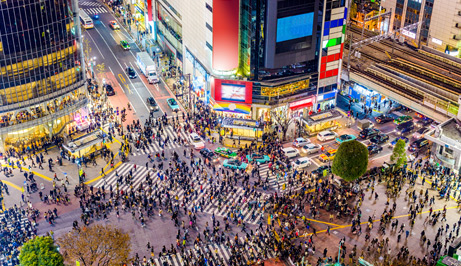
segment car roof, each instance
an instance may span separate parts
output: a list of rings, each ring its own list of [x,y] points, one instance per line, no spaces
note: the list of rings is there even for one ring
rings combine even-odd
[[[287,147],[282,149],[284,151],[290,151],[297,150],[292,147]]]
[[[305,139],[301,137],[300,137],[295,140],[297,141],[305,141]]]

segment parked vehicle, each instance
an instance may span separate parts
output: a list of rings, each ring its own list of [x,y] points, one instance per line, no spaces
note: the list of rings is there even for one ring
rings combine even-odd
[[[159,82],[159,78],[158,77],[155,63],[147,52],[139,52],[136,54],[137,64],[141,71],[147,79],[150,84]]]
[[[107,96],[111,96],[115,95],[115,91],[111,85],[110,84],[106,84],[105,87],[106,92]]]
[[[299,156],[299,152],[298,150],[291,147],[289,147],[282,149],[282,150],[287,157],[289,158],[293,158],[297,156]]]
[[[405,135],[409,133],[414,130],[414,123],[411,121],[407,121],[409,122],[403,123],[401,124],[396,127],[395,131],[397,135]]]
[[[331,140],[335,139],[338,135],[337,133],[329,130],[327,130],[325,131],[319,132],[317,135],[317,139],[320,141],[324,141]]]
[[[305,145],[310,143],[310,140],[309,139],[305,139],[301,137],[298,138],[293,141],[293,146],[295,147],[299,147],[297,148],[301,147],[305,146]]]

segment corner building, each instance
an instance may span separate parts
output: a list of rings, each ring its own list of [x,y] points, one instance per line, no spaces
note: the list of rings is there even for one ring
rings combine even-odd
[[[77,2],[70,0],[2,0],[0,6],[0,148],[2,152],[12,148],[19,150],[35,145],[39,147],[52,139],[54,135],[65,133],[68,127],[85,115],[87,103],[85,83],[86,81],[80,36],[81,36]]]
[[[339,87],[348,4],[348,0],[198,0],[194,1],[172,0],[146,0],[153,9],[154,30],[152,36],[180,69],[183,75],[190,74],[194,93],[200,98],[211,105],[214,110],[235,118],[257,121],[270,120],[270,112],[280,108],[289,108],[291,114],[307,116],[310,112],[324,111],[336,105],[336,93]]]

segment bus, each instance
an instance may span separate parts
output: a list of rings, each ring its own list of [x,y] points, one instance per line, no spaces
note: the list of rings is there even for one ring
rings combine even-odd
[[[80,8],[79,13],[81,23],[82,27],[86,29],[90,29],[94,27],[93,21],[88,15],[82,8]]]

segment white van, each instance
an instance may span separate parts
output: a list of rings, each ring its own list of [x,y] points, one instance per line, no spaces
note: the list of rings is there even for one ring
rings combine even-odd
[[[297,149],[290,147],[289,147],[282,149],[282,150],[287,157],[289,158],[293,158],[299,156],[299,151]]]
[[[296,159],[292,164],[294,169],[301,169],[310,166],[312,163],[308,157],[303,157]]]
[[[331,140],[335,139],[338,135],[337,133],[329,130],[327,130],[325,131],[319,132],[317,135],[317,139],[320,141],[324,141]]]

